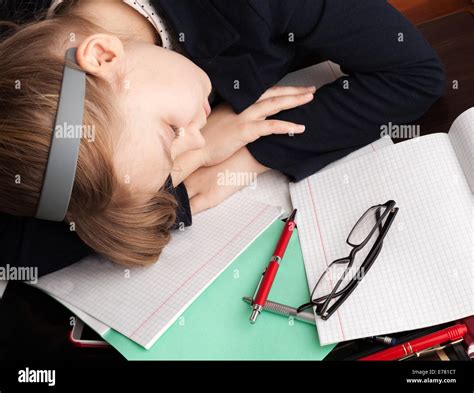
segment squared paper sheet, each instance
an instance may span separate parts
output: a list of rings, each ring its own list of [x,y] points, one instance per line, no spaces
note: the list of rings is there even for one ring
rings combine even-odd
[[[281,215],[281,209],[251,200],[240,194],[236,194],[218,206],[193,217],[193,225],[182,232],[176,231],[157,263],[147,267],[136,267],[129,270],[130,276],[126,276],[127,271],[123,267],[96,256],[86,258],[80,262],[41,278],[38,283],[38,287],[79,309],[118,331],[148,349],[191,302],[266,228]]]
[[[329,169],[324,170],[298,183],[289,185],[293,204],[299,210],[298,227],[309,287],[312,289],[325,268],[332,260],[349,255],[350,247],[345,243],[347,235],[360,215],[370,206],[394,199],[400,209],[377,260],[354,292],[327,322],[317,318],[317,328],[322,345],[370,336],[420,328],[453,320],[474,314],[474,281],[471,249],[472,235],[472,194],[448,135],[434,134],[388,147]],[[471,122],[469,133],[474,132]]]
[[[472,192],[474,193],[474,133],[468,131],[470,127],[474,127],[474,108],[470,108],[458,117],[453,123],[448,134],[452,145],[465,176],[470,186]]]

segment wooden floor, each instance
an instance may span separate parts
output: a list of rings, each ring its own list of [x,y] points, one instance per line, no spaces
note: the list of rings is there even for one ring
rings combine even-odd
[[[473,12],[473,0],[388,0],[391,4],[407,17],[412,22],[417,25],[424,22],[457,12],[465,10],[468,11]]]

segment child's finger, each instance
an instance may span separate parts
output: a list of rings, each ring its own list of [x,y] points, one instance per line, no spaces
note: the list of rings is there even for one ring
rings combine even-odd
[[[298,95],[310,92],[314,93],[316,90],[316,86],[273,86],[265,91],[256,102],[259,102],[268,98],[277,96],[292,95]]]
[[[249,114],[253,119],[264,119],[269,116],[276,114],[283,110],[290,109],[307,103],[313,99],[314,95],[311,93],[304,93],[306,94],[294,95],[289,95],[272,97],[264,100],[255,104],[248,108]]]
[[[298,134],[303,133],[305,129],[305,125],[274,119],[269,120],[265,120],[253,122],[248,125],[245,130],[248,134],[246,135],[247,143],[252,142],[262,136],[274,134],[292,134],[290,133]]]

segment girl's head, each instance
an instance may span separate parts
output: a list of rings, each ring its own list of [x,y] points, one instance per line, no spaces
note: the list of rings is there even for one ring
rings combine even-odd
[[[38,204],[52,136],[64,66],[65,51],[70,47],[77,47],[77,63],[87,74],[83,131],[74,186],[66,220],[89,247],[117,262],[127,264],[146,264],[156,260],[167,241],[176,216],[176,200],[162,187],[172,168],[174,158],[188,150],[200,148],[204,143],[200,131],[206,121],[205,105],[211,88],[209,78],[199,67],[181,55],[155,45],[154,41],[134,28],[141,16],[112,0],[104,2],[86,2],[63,8],[61,15],[21,27],[12,35],[0,41],[0,209],[5,213],[24,216],[34,216]],[[124,16],[132,30],[126,28],[110,33],[111,19],[117,24]],[[175,129],[185,130],[175,138]]]

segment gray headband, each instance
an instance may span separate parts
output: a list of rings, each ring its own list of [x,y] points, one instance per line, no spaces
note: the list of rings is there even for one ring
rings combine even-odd
[[[81,132],[73,132],[74,135],[70,136],[65,131],[59,132],[62,127],[74,127],[73,130],[82,130],[85,96],[86,72],[68,66],[66,61],[59,99],[57,114],[42,189],[35,217],[41,219],[53,221],[61,221],[65,218],[68,208],[74,182],[81,138]],[[71,48],[66,51],[66,59],[76,65],[76,48]]]

